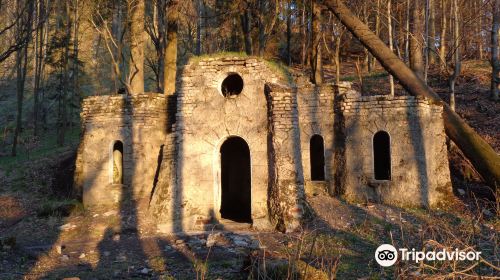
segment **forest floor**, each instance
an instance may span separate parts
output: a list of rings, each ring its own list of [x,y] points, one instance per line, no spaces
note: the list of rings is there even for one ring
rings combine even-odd
[[[335,274],[338,279],[377,279],[447,277],[471,277],[475,275],[498,276],[500,263],[498,236],[500,225],[498,201],[458,150],[452,149],[449,154],[454,195],[449,204],[439,209],[407,209],[375,204],[354,204],[329,196],[320,189],[308,190],[309,216],[300,231],[287,234],[276,232],[259,232],[251,229],[195,232],[172,235],[159,234],[147,224],[137,220],[137,214],[123,211],[106,209],[85,210],[80,203],[68,197],[68,182],[64,175],[72,173],[67,163],[73,160],[78,136],[77,132],[69,134],[67,146],[56,149],[52,134],[40,140],[36,149],[24,148],[18,158],[0,157],[0,279],[61,279],[65,277],[78,277],[82,279],[247,279],[250,272],[264,274],[276,279],[288,274],[307,275],[309,279],[327,279]],[[464,69],[457,88],[457,111],[496,151],[500,151],[500,104],[488,100],[489,78],[489,64],[481,61],[464,62]],[[373,253],[378,245],[391,242],[397,247],[434,249],[443,248],[471,249],[482,252],[483,259],[480,263],[462,262],[429,262],[424,265],[402,262],[390,268],[382,268],[374,260]],[[388,93],[387,74],[378,68],[373,73],[364,75],[363,94]],[[429,73],[429,84],[444,100],[448,99],[446,79],[436,69]],[[353,81],[356,88],[361,89],[353,65],[347,63],[343,75],[344,79]],[[325,68],[326,79],[332,79],[332,68]],[[403,90],[398,86],[397,94],[404,94]]]

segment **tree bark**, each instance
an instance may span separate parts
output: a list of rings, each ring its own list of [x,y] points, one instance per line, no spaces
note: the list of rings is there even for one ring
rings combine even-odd
[[[391,0],[387,0],[387,15],[388,23],[387,21],[388,31],[388,36],[389,48],[392,52],[393,51],[392,24],[391,5]],[[394,85],[394,80],[392,75],[389,75],[390,91],[390,95],[393,96],[394,96],[395,92]]]
[[[178,0],[169,0],[167,8],[167,42],[165,52],[164,72],[163,91],[164,95],[171,95],[175,94],[175,87],[177,67],[177,42],[178,20]]]
[[[11,152],[12,156],[17,156],[17,150],[18,138],[22,128],[23,103],[25,82],[27,70],[28,49],[29,39],[27,40],[22,48],[16,50],[16,73],[17,71],[16,82],[17,108],[16,123],[12,148]],[[19,18],[19,20],[16,25],[16,42],[21,42],[26,35],[31,33],[31,23],[33,8],[33,2],[29,2],[27,11],[22,8],[24,4],[22,0],[16,0],[16,13]]]
[[[80,102],[79,85],[79,78],[78,80],[79,72],[78,62],[79,52],[79,39],[78,41],[79,35],[79,0],[74,0],[74,24],[73,47],[73,65],[72,63],[73,71],[73,78],[72,76],[73,85],[72,96],[70,104],[70,130],[74,129],[73,128],[73,113],[74,103],[79,104]],[[75,102],[75,98],[77,98],[77,102]]]
[[[454,54],[453,53],[454,69],[452,74],[451,74],[449,79],[450,93],[450,106],[453,111],[455,111],[455,86],[456,80],[460,74],[461,68],[461,47],[459,39],[460,38],[459,23],[459,13],[458,9],[459,9],[458,5],[457,0],[452,0],[453,26],[453,33],[452,31]]]
[[[201,45],[202,47],[201,41],[202,36],[201,38],[202,27],[201,29],[202,21],[202,16],[201,18],[202,12],[202,2],[201,0],[197,0],[197,17],[198,15],[197,22],[197,30],[196,49],[196,55],[201,55],[201,50],[202,52]]]
[[[446,11],[447,5],[447,0],[441,0],[441,25],[440,44],[439,55],[441,68],[442,70],[446,69],[446,57],[447,47],[446,43],[447,21],[447,15]]]
[[[65,0],[64,2],[63,13],[65,22],[64,26],[65,30],[64,45],[64,51],[62,59],[62,87],[62,93],[59,100],[59,109],[58,124],[57,143],[59,146],[63,146],[65,142],[65,134],[67,130],[68,118],[67,109],[68,105],[69,89],[69,56],[71,35],[72,31],[71,24],[70,0]]]
[[[423,37],[423,32],[422,15],[423,7],[420,0],[412,0],[412,9],[410,23],[411,36],[410,37],[410,68],[416,73],[419,78],[424,79],[424,65],[422,49],[423,45],[422,39]]]
[[[157,72],[156,70],[157,90],[159,92],[163,92],[164,87],[165,63],[165,54],[167,42],[167,31],[168,27],[167,18],[167,0],[157,0],[155,8],[156,12],[153,16],[156,27],[155,30],[157,29],[155,41],[156,39],[155,47],[157,55]],[[152,36],[150,37],[154,37],[154,32],[150,32]]]
[[[499,45],[499,41],[500,19],[500,0],[494,0],[493,7],[493,15],[491,37],[491,64],[492,68],[491,85],[491,96],[492,100],[497,101],[499,100],[500,82],[500,68]]]
[[[245,1],[243,1],[247,4],[245,10],[244,8],[241,15],[240,16],[241,23],[243,35],[244,35],[244,39],[245,51],[247,55],[252,55],[253,53],[252,44],[252,40],[250,32],[251,32],[251,26],[250,13],[248,5],[250,5]]]
[[[291,1],[289,0],[286,5],[286,11],[287,19],[286,17],[287,30],[286,34],[287,46],[287,65],[290,66],[291,64],[291,38],[292,34],[291,25]]]
[[[303,6],[301,20],[301,32],[302,36],[301,41],[302,46],[301,51],[301,62],[302,66],[306,66],[307,61],[306,57],[307,45],[307,26],[308,26],[306,18],[307,12],[307,6],[306,4],[307,0],[303,0]]]
[[[258,0],[259,10],[259,14],[257,18],[258,22],[259,33],[258,36],[258,56],[263,57],[265,49],[266,38],[265,29],[265,25],[264,16],[266,13],[266,7],[265,2],[267,1],[262,0]],[[288,16],[287,19],[288,20]],[[287,22],[288,25],[288,21]]]
[[[500,156],[495,152],[491,146],[487,143],[469,126],[446,104],[410,69],[364,24],[347,8],[341,0],[320,0],[319,3],[325,4],[365,47],[367,47],[387,71],[396,77],[406,90],[412,94],[418,96],[423,96],[439,104],[443,104],[443,117],[446,133],[457,145],[471,162],[484,179],[490,186],[495,187],[500,184]]]
[[[424,59],[424,73],[423,78],[424,76],[424,81],[427,83],[428,70],[429,66],[429,50],[430,52],[429,43],[429,24],[430,10],[429,12],[430,4],[430,0],[425,0],[424,17],[424,37],[423,41]]]
[[[411,10],[410,12],[411,7],[410,0],[407,0],[406,3],[406,18],[405,25],[406,29],[405,36],[405,60],[409,65],[410,61],[410,21],[411,15],[410,17]]]
[[[36,14],[36,25],[35,46],[34,50],[35,54],[34,81],[33,91],[34,99],[33,123],[34,125],[34,137],[39,136],[40,132],[40,126],[39,122],[41,99],[41,84],[43,75],[42,71],[44,63],[44,49],[45,45],[44,40],[45,36],[44,34],[45,28],[45,24],[43,24],[43,18],[45,18],[45,10],[44,1],[37,1]]]
[[[375,21],[375,34],[380,37],[380,26],[381,4],[381,0],[377,0],[376,6]],[[376,60],[370,53],[369,66],[369,71],[370,71],[374,68]]]
[[[311,74],[310,78],[311,82],[317,85],[322,85],[322,58],[320,42],[321,36],[320,37],[321,27],[321,9],[319,5],[313,2],[312,5],[312,18],[311,43],[310,54]]]
[[[113,1],[113,13],[111,29],[113,39],[117,44],[112,44],[113,56],[116,58],[118,65],[122,66],[120,62],[121,62],[121,53],[122,49],[121,47],[122,43],[121,36],[123,28],[122,27],[122,14],[123,14],[121,1]],[[122,77],[118,77],[118,75],[114,68],[114,63],[112,63],[111,67],[113,78],[113,90],[115,93],[118,92],[121,85],[120,81]]]
[[[264,56],[268,38],[273,29],[276,22],[276,19],[280,13],[279,5],[278,5],[277,1],[258,0],[258,10],[259,12],[257,16],[259,32],[258,35],[258,55],[262,57]],[[274,4],[274,10],[272,14],[271,11],[273,7]],[[288,5],[290,8],[290,0]],[[288,15],[287,20],[288,22]]]
[[[429,23],[428,21],[429,29],[429,34],[427,48],[428,46],[429,58],[429,64],[432,64],[431,65],[436,63],[436,33],[435,12],[435,0],[429,0]]]
[[[144,0],[128,0],[129,21],[130,35],[130,49],[129,74],[128,78],[130,86],[131,94],[138,94],[144,92],[144,30],[145,4]]]
[[[483,52],[483,39],[482,34],[483,26],[483,15],[482,4],[482,0],[477,0],[476,4],[477,8],[478,20],[477,40],[478,40],[477,44],[478,52],[478,57],[481,61],[484,57]]]
[[[335,60],[336,78],[336,84],[339,85],[340,83],[340,71],[341,67],[340,52],[341,43],[342,33],[340,33],[335,39]]]

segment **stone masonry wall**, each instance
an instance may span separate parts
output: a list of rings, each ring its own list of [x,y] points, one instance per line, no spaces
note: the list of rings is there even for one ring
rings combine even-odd
[[[273,219],[277,225],[277,228],[286,231],[290,231],[296,229],[300,224],[300,220],[303,214],[303,207],[305,200],[301,152],[297,99],[295,89],[274,84],[267,83],[266,86],[266,93],[268,100],[269,136],[269,155],[270,159],[269,164],[269,210]]]
[[[164,95],[158,94],[142,94],[133,96],[119,95],[91,96],[83,100],[81,116],[83,132],[77,157],[77,173],[75,177],[76,187],[83,190],[83,200],[85,205],[93,205],[118,203],[123,197],[125,191],[131,193],[137,201],[149,197],[157,168],[159,152],[165,138],[166,128],[166,112]],[[123,185],[112,185],[112,152],[115,141],[121,141],[123,145]]]
[[[429,100],[407,96],[392,97],[384,96],[351,97],[347,95],[341,103],[341,107],[343,118],[343,132],[345,136],[345,172],[341,186],[347,199],[363,201],[367,199],[390,204],[405,206],[435,206],[447,195],[451,192],[451,187],[444,128],[441,115],[442,111],[442,106],[438,104],[432,104]],[[380,181],[374,180],[374,167],[372,142],[374,134],[382,129],[390,134],[391,171],[392,175],[390,181]]]
[[[319,135],[323,138],[325,161],[325,182],[323,183],[329,190],[333,189],[333,169],[334,133],[333,129],[334,125],[334,86],[326,84],[319,87],[309,83],[298,87],[296,97],[298,105],[298,115],[300,127],[301,152],[303,167],[304,179],[306,186],[313,183],[317,184],[322,182],[311,182],[310,149],[310,141],[312,136]]]
[[[267,204],[268,159],[267,138],[267,109],[264,88],[265,82],[275,82],[280,79],[273,71],[269,69],[264,61],[256,58],[225,57],[216,59],[208,58],[190,63],[180,71],[180,78],[178,82],[176,126],[176,149],[175,170],[176,180],[170,205],[178,212],[177,229],[196,229],[204,227],[203,223],[209,223],[220,218],[221,193],[220,146],[230,137],[241,137],[249,146],[251,161],[251,212],[254,228],[270,228]],[[221,83],[231,73],[236,73],[242,77],[244,84],[242,92],[237,96],[225,97],[221,91]]]

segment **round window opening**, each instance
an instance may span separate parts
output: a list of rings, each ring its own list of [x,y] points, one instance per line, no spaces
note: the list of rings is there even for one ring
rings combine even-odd
[[[227,76],[223,81],[221,86],[221,90],[222,94],[226,97],[234,97],[238,95],[242,92],[243,86],[243,80],[241,76],[235,73],[232,73]]]

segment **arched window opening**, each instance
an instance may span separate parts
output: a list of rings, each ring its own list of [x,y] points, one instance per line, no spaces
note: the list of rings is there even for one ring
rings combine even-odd
[[[310,156],[311,178],[312,181],[325,181],[325,167],[324,146],[324,142],[322,136],[318,135],[311,136],[310,145]]]
[[[244,86],[243,80],[241,76],[235,73],[232,73],[227,76],[223,81],[221,87],[221,91],[224,96],[227,97],[235,96],[241,93],[243,89],[243,84]]]
[[[379,131],[374,135],[373,140],[373,148],[374,164],[375,180],[391,180],[391,165],[390,142],[390,137],[388,133],[384,131]]]
[[[113,146],[113,150],[112,157],[113,168],[112,183],[115,184],[122,184],[123,182],[123,143],[120,141],[116,141]]]
[[[221,205],[220,212],[222,218],[229,219],[238,222],[251,223],[251,180],[250,151],[248,145],[241,137],[229,137],[222,145],[220,149],[221,161]]]

